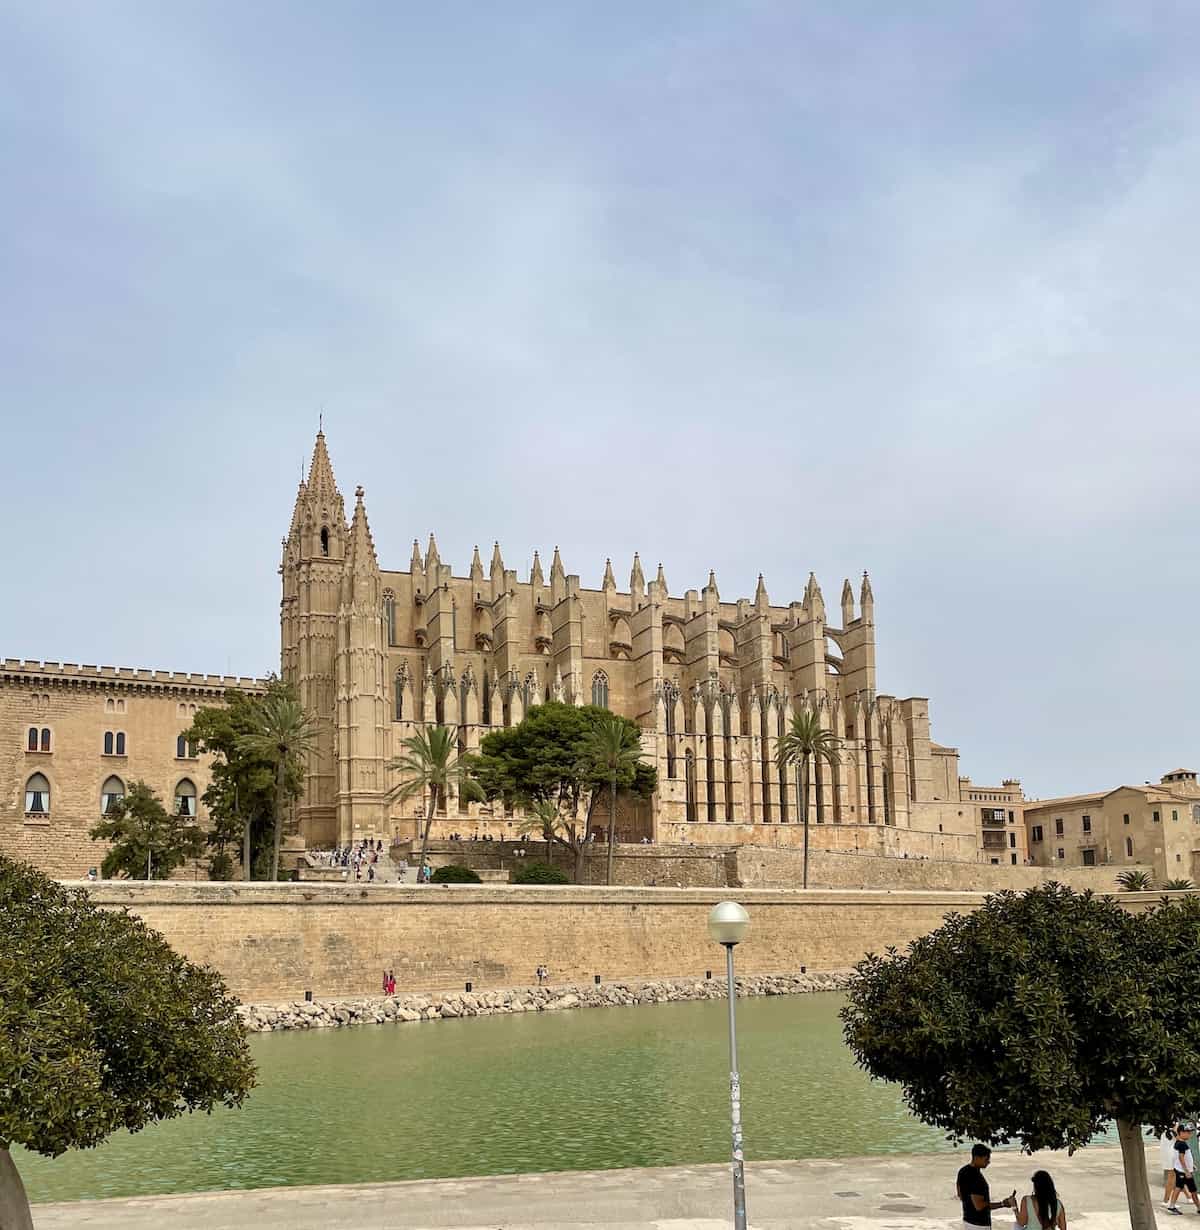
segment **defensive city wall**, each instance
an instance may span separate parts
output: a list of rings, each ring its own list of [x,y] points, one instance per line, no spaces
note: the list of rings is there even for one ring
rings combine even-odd
[[[554,982],[697,976],[721,966],[721,953],[706,936],[706,912],[729,892],[699,889],[403,885],[138,882],[105,882],[88,886],[94,900],[108,908],[126,908],[140,916],[189,959],[215,966],[243,1002],[295,1001],[310,989],[317,998],[375,993],[384,968],[395,970],[399,990],[461,989],[469,980],[477,990],[528,985],[538,964],[548,965]],[[737,896],[751,913],[751,930],[739,953],[739,969],[748,975],[846,968],[869,951],[904,945],[938,926],[949,912],[974,909],[983,900],[980,894],[955,892],[808,891],[742,889]]]

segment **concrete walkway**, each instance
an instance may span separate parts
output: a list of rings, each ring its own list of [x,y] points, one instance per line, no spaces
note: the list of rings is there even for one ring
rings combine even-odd
[[[729,1169],[723,1165],[562,1173],[335,1187],[281,1188],[34,1206],[35,1230],[157,1230],[168,1226],[175,1230],[472,1230],[721,1230],[732,1225]],[[747,1204],[751,1230],[947,1230],[961,1223],[953,1189],[955,1173],[966,1153],[751,1164],[747,1172]],[[1073,1156],[996,1153],[987,1173],[994,1199],[1029,1192],[1029,1177],[1040,1165],[1054,1174],[1072,1226],[1093,1230],[1124,1230],[1128,1225],[1119,1148],[1097,1145]],[[1013,1230],[1012,1213],[993,1212],[995,1230]],[[1156,1145],[1147,1152],[1152,1180],[1160,1174]],[[1160,1212],[1164,1225],[1176,1220]]]

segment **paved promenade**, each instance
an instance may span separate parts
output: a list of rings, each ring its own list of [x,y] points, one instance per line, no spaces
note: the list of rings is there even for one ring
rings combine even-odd
[[[563,1173],[336,1187],[287,1188],[34,1206],[35,1230],[241,1230],[546,1230],[720,1230],[732,1226],[729,1171],[724,1165]],[[746,1173],[750,1230],[946,1230],[961,1223],[952,1184],[966,1153],[752,1164]],[[1116,1147],[1097,1146],[1074,1155],[1044,1154],[1034,1157],[997,1153],[987,1172],[994,1198],[1027,1192],[1032,1171],[1042,1165],[1055,1176],[1072,1225],[1091,1230],[1121,1230],[1128,1226],[1120,1154]],[[1012,1213],[994,1212],[995,1230],[1013,1230]],[[1156,1146],[1147,1156],[1152,1179],[1159,1174]],[[1175,1220],[1160,1213],[1163,1224]]]

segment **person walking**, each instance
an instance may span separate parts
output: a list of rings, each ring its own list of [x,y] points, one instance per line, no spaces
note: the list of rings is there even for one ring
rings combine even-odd
[[[959,1169],[956,1179],[956,1192],[962,1204],[962,1222],[964,1227],[991,1227],[991,1210],[1001,1208],[1016,1208],[1015,1190],[1003,1200],[998,1202],[991,1201],[989,1186],[982,1172],[990,1164],[991,1152],[989,1147],[981,1143],[977,1143],[972,1146],[971,1161]]]
[[[1171,1200],[1175,1187],[1175,1181],[1174,1158],[1175,1154],[1174,1145],[1178,1135],[1179,1123],[1175,1122],[1160,1138],[1160,1159],[1163,1171],[1164,1190],[1163,1203],[1164,1209],[1169,1209]]]
[[[1180,1124],[1174,1147],[1174,1187],[1167,1206],[1167,1212],[1177,1215],[1181,1215],[1177,1205],[1181,1193],[1186,1191],[1200,1214],[1200,1200],[1195,1179],[1193,1154],[1190,1148],[1191,1128],[1185,1124]]]
[[[1021,1198],[1016,1214],[1017,1225],[1032,1230],[1066,1230],[1067,1221],[1065,1207],[1059,1199],[1054,1182],[1046,1170],[1037,1170],[1031,1177],[1032,1193]]]

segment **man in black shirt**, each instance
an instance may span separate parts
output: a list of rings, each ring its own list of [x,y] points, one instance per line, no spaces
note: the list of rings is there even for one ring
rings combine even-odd
[[[991,1227],[991,1210],[997,1208],[1015,1208],[1015,1189],[1010,1196],[999,1202],[991,1202],[989,1186],[982,1173],[990,1161],[991,1151],[985,1144],[975,1144],[972,1149],[971,1163],[961,1167],[957,1175],[956,1190],[962,1204],[962,1219],[965,1227]]]

